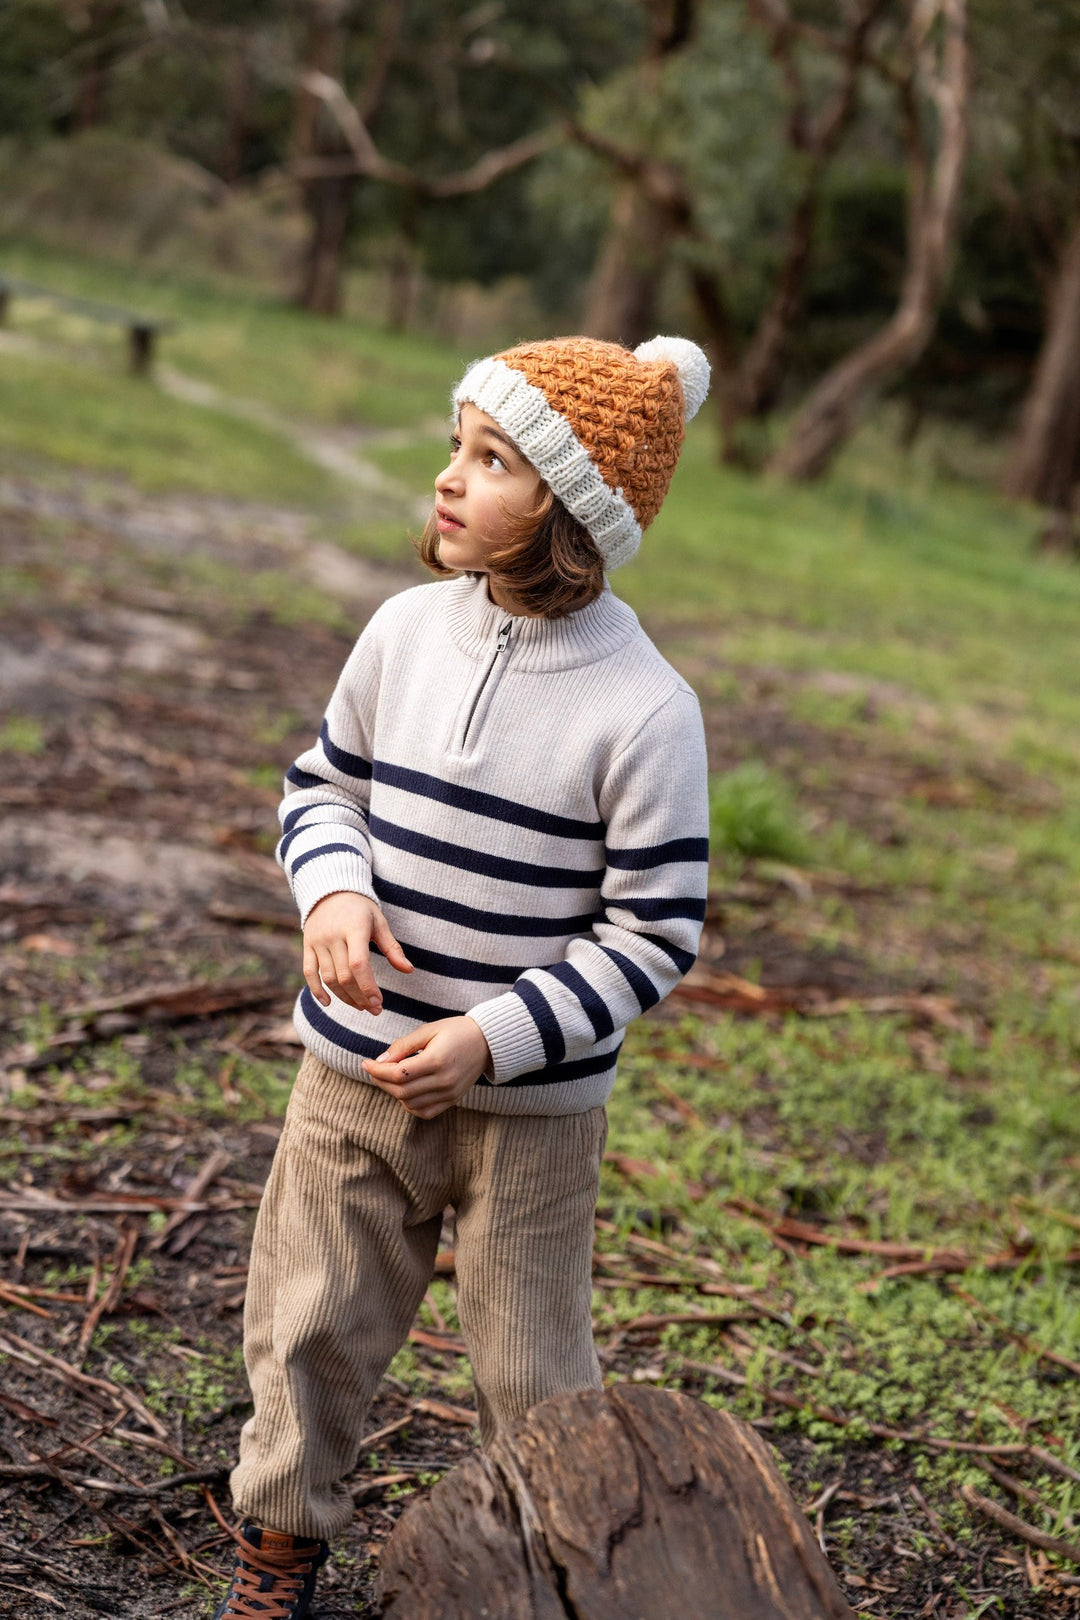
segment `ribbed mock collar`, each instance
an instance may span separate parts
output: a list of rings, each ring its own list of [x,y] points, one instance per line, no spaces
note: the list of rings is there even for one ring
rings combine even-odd
[[[486,576],[465,576],[445,584],[446,621],[455,644],[469,656],[479,660],[492,654],[501,628],[510,622],[514,669],[521,671],[553,671],[592,663],[608,656],[641,632],[633,609],[614,595],[609,586],[589,605],[558,619],[512,615],[492,602],[488,596]]]

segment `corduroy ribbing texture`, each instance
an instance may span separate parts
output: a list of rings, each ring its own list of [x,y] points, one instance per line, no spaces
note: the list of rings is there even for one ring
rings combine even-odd
[[[515,617],[491,602],[483,575],[420,586],[391,599],[376,612],[354,648],[330,701],[317,743],[299,756],[287,774],[278,853],[304,921],[322,896],[348,889],[375,899],[416,971],[403,975],[378,954],[372,961],[384,1005],[378,1018],[333,996],[326,1007],[305,987],[296,1003],[295,1024],[306,1046],[325,1062],[367,1083],[361,1064],[421,1024],[468,1012],[486,1035],[490,1068],[462,1098],[464,1108],[507,1113],[553,1114],[583,1111],[607,1100],[626,1024],[664,997],[694,962],[705,908],[708,849],[707,767],[702,719],[695,693],[649,641],[632,610],[608,589],[589,605],[560,619]]]
[[[498,1115],[453,1107],[431,1121],[417,1119],[384,1092],[350,1079],[307,1053],[300,1068],[256,1225],[245,1314],[245,1358],[256,1410],[244,1427],[232,1487],[236,1510],[258,1523],[289,1534],[330,1539],[351,1521],[354,1509],[345,1479],[356,1465],[372,1398],[393,1355],[406,1339],[433,1272],[445,1207],[453,1206],[459,1318],[472,1361],[483,1445],[508,1421],[554,1393],[602,1384],[591,1326],[591,1263],[593,1220],[607,1123],[603,1106],[563,1116]]]

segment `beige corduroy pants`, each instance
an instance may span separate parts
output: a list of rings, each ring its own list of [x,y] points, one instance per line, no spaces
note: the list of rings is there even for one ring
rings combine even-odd
[[[483,1445],[507,1421],[553,1393],[602,1383],[591,1329],[591,1251],[599,1167],[608,1128],[604,1107],[563,1116],[509,1115],[453,1107],[431,1121],[418,1119],[374,1085],[344,1076],[307,1053],[301,1064],[255,1228],[245,1315],[245,1356],[255,1413],[243,1427],[232,1487],[236,1511],[265,1526],[296,1535],[330,1538],[351,1521],[354,1507],[343,1479],[355,1468],[373,1396],[392,1357],[405,1340],[432,1276],[445,1206],[454,1206],[458,1312],[473,1368]]]

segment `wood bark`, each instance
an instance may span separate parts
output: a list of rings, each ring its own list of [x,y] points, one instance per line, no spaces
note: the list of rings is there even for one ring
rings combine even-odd
[[[1003,481],[1005,492],[1066,512],[1070,508],[1075,487],[1080,480],[1080,212],[1065,245],[1048,300],[1045,335],[1021,410]]]
[[[301,180],[301,199],[308,218],[308,231],[295,303],[318,314],[340,314],[342,299],[342,264],[355,178],[354,174],[318,174]],[[307,36],[304,51],[305,71],[300,80],[295,112],[293,146],[298,158],[340,155],[343,143],[339,126],[309,82],[310,75],[323,75],[335,81],[340,71],[345,0],[308,0],[306,11]]]
[[[764,416],[775,406],[782,385],[788,355],[802,309],[825,176],[856,111],[858,84],[874,26],[886,8],[887,0],[860,0],[845,33],[827,41],[827,49],[838,59],[839,75],[834,89],[816,116],[812,115],[807,91],[794,46],[802,34],[783,0],[750,0],[750,10],[768,29],[771,54],[779,65],[788,93],[787,145],[803,159],[803,186],[789,219],[784,251],[771,295],[730,383],[729,415]]]
[[[963,169],[967,133],[968,49],[966,0],[912,0],[911,25],[914,63],[909,74],[893,76],[898,85],[908,153],[907,244],[906,262],[897,308],[886,325],[843,358],[819,381],[794,417],[787,439],[771,462],[771,470],[793,479],[810,479],[822,473],[881,388],[920,357],[931,338],[946,277]],[[919,103],[925,96],[935,105],[938,126],[936,155],[931,162]],[[940,73],[933,64],[931,33],[939,18],[943,32]]]
[[[488,1455],[469,1458],[404,1514],[383,1552],[381,1580],[384,1620],[668,1620],[674,1615],[713,1620],[855,1620],[804,1517],[785,1486],[763,1442],[748,1424],[681,1393],[621,1384],[607,1391],[579,1390],[542,1402],[496,1438]]]
[[[612,205],[607,233],[590,280],[582,329],[594,338],[622,343],[631,349],[655,334],[659,293],[677,228],[671,213],[645,194],[633,180],[619,183]]]
[[[629,149],[573,121],[568,128],[572,138],[607,160],[619,176],[609,228],[590,284],[584,326],[592,335],[634,344],[655,331],[658,295],[673,243],[681,236],[698,246],[689,267],[689,279],[713,363],[722,460],[740,459],[739,425],[747,416],[764,416],[773,408],[782,385],[792,338],[799,319],[811,259],[823,179],[855,112],[858,86],[875,24],[887,8],[888,0],[860,0],[844,30],[833,35],[794,19],[785,0],[747,0],[748,15],[767,33],[768,45],[788,92],[787,141],[802,162],[803,188],[793,207],[781,260],[770,297],[750,338],[744,345],[736,335],[721,274],[696,222],[694,200],[684,176],[672,164]],[[839,69],[834,87],[816,112],[813,108],[796,49],[805,43],[836,58]],[[641,72],[643,87],[653,86],[664,56],[689,38],[695,14],[687,9],[677,27],[655,24]]]
[[[624,173],[615,190],[606,233],[592,273],[586,297],[583,330],[594,337],[633,347],[656,334],[659,295],[674,240],[680,231],[680,217],[650,192],[643,164],[635,175]],[[644,104],[657,95],[659,76],[667,59],[691,40],[696,20],[697,0],[647,0],[648,30],[646,46],[638,70],[638,91]]]

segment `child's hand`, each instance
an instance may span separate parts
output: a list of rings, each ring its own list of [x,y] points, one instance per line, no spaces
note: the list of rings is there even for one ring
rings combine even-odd
[[[491,1059],[487,1042],[478,1025],[468,1015],[447,1018],[421,1026],[409,1034],[394,1041],[379,1060],[363,1060],[362,1068],[372,1082],[400,1101],[409,1113],[423,1119],[432,1119],[456,1103],[479,1077]]]
[[[382,996],[371,969],[368,944],[373,939],[392,966],[404,973],[413,970],[377,905],[367,897],[351,891],[338,891],[321,899],[309,913],[303,931],[303,973],[312,993],[324,1007],[330,1004],[329,990],[346,1003],[377,1016],[382,1011]]]

